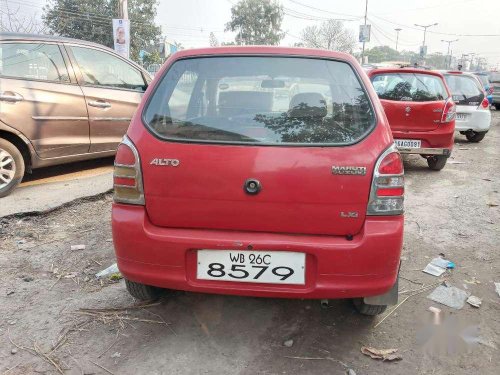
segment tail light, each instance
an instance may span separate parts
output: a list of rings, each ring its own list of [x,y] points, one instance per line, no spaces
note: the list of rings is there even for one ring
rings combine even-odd
[[[445,106],[442,114],[441,123],[448,123],[454,120],[456,115],[456,108],[455,104],[452,99],[448,99],[445,104]]]
[[[487,98],[484,98],[482,101],[480,106],[479,107],[479,108],[488,109],[489,109],[489,102]]]
[[[367,211],[367,215],[401,215],[404,211],[404,169],[401,156],[395,145],[393,145],[383,153],[376,162],[372,183],[369,201]]]
[[[490,95],[493,94],[494,90],[494,87],[493,86],[489,86],[489,87],[488,91]]]
[[[136,148],[126,135],[119,146],[115,157],[113,178],[114,196],[114,201],[116,202],[129,204],[144,205],[144,195],[140,162],[139,155]]]

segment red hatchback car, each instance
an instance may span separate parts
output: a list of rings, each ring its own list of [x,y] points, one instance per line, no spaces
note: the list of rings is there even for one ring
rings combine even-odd
[[[455,117],[455,105],[450,92],[441,73],[419,69],[397,68],[393,69],[374,69],[368,73],[384,108],[387,117],[397,146],[401,153],[419,154],[426,158],[429,168],[433,170],[439,170],[443,169],[452,150],[454,143]]]
[[[401,156],[394,145],[382,107],[368,79],[354,58],[346,54],[316,50],[270,47],[229,47],[180,51],[170,58],[149,87],[116,156],[114,173],[113,236],[118,265],[130,293],[138,299],[154,299],[162,289],[250,296],[323,299],[353,298],[355,307],[363,314],[378,314],[397,300],[397,281],[403,235],[403,210],[404,180]]]

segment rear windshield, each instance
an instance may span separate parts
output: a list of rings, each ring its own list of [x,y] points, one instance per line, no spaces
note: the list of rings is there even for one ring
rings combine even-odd
[[[232,57],[226,56],[185,59],[175,62],[162,79],[145,110],[143,118],[147,126],[161,138],[200,142],[267,144],[273,145],[288,144],[323,144],[338,145],[355,143],[370,132],[375,123],[375,117],[369,99],[357,76],[349,64],[337,61],[309,58],[287,57]]]
[[[445,75],[445,79],[450,90],[452,94],[453,100],[458,104],[479,105],[484,98],[484,95],[481,87],[478,81],[474,77],[465,75],[451,74]]]
[[[441,78],[433,75],[421,73],[386,73],[378,74],[372,77],[372,83],[380,99],[395,101],[412,101],[416,102],[435,101],[441,101],[448,97],[446,90]]]

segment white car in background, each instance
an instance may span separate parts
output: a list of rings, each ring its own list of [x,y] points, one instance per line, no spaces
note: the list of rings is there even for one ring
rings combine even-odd
[[[472,74],[460,71],[444,71],[443,74],[452,94],[453,99],[456,104],[456,116],[455,129],[465,136],[469,142],[479,142],[483,139],[490,128],[491,116],[487,96],[479,79]]]

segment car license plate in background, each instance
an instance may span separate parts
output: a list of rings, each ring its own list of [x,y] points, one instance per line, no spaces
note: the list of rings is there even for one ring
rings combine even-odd
[[[462,121],[466,120],[467,116],[467,114],[463,113],[456,113],[456,120],[461,121]]]
[[[400,139],[396,139],[395,142],[396,142],[396,146],[400,148],[421,148],[421,140],[410,140]]]
[[[276,251],[257,251],[225,250],[199,250],[197,253],[197,278],[207,280],[218,280],[244,282],[282,284],[294,284],[305,285],[305,253]]]

